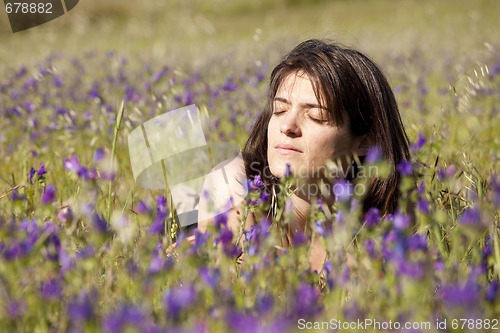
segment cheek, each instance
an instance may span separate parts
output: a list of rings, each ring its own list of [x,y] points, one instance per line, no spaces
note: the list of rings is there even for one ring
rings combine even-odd
[[[314,140],[310,144],[309,157],[310,161],[314,164],[322,164],[328,159],[335,159],[343,156],[348,153],[349,149],[350,137],[347,135],[338,135],[340,134],[332,135],[329,133],[317,133]]]
[[[277,127],[276,123],[271,117],[271,119],[268,124],[267,135],[268,148],[271,145],[276,135]]]

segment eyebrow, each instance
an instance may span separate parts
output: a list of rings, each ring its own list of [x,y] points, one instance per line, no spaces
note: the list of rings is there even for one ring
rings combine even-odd
[[[318,104],[312,103],[304,103],[299,105],[303,108],[317,108],[321,109],[328,110],[327,108]],[[285,98],[281,97],[275,97],[274,100],[274,102],[280,102],[284,103],[288,105],[291,105],[291,102]]]

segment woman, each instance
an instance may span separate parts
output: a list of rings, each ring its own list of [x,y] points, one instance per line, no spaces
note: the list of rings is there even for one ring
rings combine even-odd
[[[375,176],[370,179],[363,204],[364,213],[371,207],[377,207],[381,214],[392,213],[397,208],[399,173],[394,170],[401,161],[410,159],[408,141],[393,93],[383,74],[373,62],[360,52],[319,40],[308,40],[295,47],[272,71],[267,103],[264,110],[259,116],[245,145],[242,156],[226,163],[223,168],[224,172],[208,176],[204,185],[204,193],[217,192],[223,184],[232,198],[232,207],[228,213],[228,227],[236,234],[240,227],[239,217],[241,212],[245,190],[242,179],[260,177],[267,192],[273,193],[279,180],[290,171],[299,181],[294,185],[296,190],[290,197],[293,215],[288,239],[298,230],[304,230],[307,214],[313,202],[318,197],[312,195],[310,184],[316,184],[324,176],[325,164],[328,160],[341,161],[341,168],[346,171],[349,166],[358,167],[356,163],[350,164],[358,155],[361,165],[370,148],[377,147],[393,169],[389,178],[380,179]],[[199,207],[199,229],[204,232],[208,224],[214,221],[209,212],[213,210],[210,201],[222,201],[202,195]],[[311,246],[310,261],[313,269],[319,269],[326,253],[317,242]],[[257,220],[251,213],[244,224],[247,231]]]

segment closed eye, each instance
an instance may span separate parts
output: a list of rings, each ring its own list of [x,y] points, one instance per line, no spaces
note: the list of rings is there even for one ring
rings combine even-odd
[[[319,123],[323,123],[328,122],[327,112],[323,109],[319,108],[313,108],[308,111],[308,115],[310,119],[314,121]]]
[[[273,113],[273,115],[277,115],[282,114],[287,111],[286,108],[280,107],[278,108],[274,108]]]

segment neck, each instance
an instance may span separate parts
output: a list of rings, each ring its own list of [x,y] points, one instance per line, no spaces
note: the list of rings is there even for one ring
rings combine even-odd
[[[292,194],[290,197],[291,202],[292,216],[291,226],[290,230],[292,235],[299,231],[305,231],[305,226],[308,213],[309,209],[310,209],[311,205],[310,201],[296,194]]]
[[[316,200],[319,190],[318,186],[319,182],[313,182],[314,186],[311,186],[307,183],[302,186],[295,187],[296,190],[290,197],[292,209],[292,219],[290,231],[291,235],[295,234],[298,230],[305,231],[305,225],[309,210],[311,208],[312,202]],[[321,196],[322,201],[329,206],[333,205],[334,201],[333,196]],[[312,191],[313,192],[309,192],[308,189]]]

